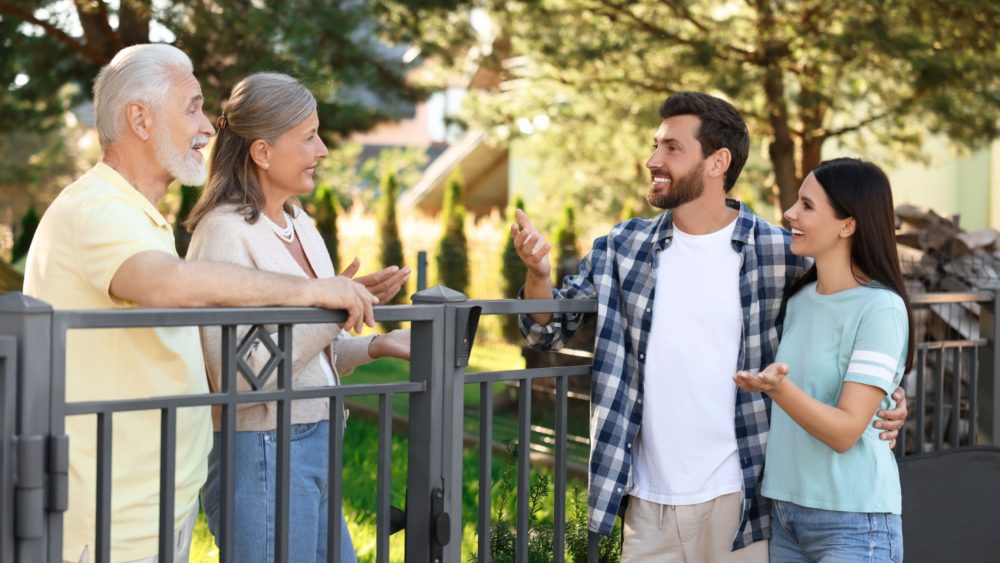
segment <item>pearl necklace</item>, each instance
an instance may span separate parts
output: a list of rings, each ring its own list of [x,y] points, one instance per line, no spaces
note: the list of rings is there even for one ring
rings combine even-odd
[[[268,217],[265,213],[261,212],[261,216],[268,224],[275,235],[284,242],[290,244],[295,240],[295,233],[291,218],[288,213],[283,211],[282,213],[284,217],[286,225],[284,228],[280,227]]]

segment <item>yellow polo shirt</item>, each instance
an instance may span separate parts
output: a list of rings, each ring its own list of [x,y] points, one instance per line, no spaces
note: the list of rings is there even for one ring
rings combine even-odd
[[[24,293],[50,303],[55,309],[113,309],[133,306],[110,297],[110,281],[124,261],[142,251],[160,251],[176,256],[172,229],[155,207],[109,165],[99,163],[60,193],[41,219],[27,258]],[[197,327],[175,328],[78,330],[69,331],[66,353],[66,396],[67,402],[140,398],[209,392]],[[160,411],[118,413],[112,416],[111,559],[115,561],[140,559],[157,553],[159,491]],[[96,504],[96,415],[68,416],[65,428],[70,440],[69,508],[64,517],[64,559],[76,561],[86,545],[94,555]],[[177,412],[175,514],[177,527],[198,501],[198,491],[205,481],[212,426],[209,407],[183,408]]]

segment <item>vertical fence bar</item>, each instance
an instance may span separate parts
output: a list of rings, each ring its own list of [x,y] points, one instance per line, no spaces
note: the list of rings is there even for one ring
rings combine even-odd
[[[905,446],[907,435],[905,420],[903,426],[900,427],[896,444],[894,450],[894,454],[897,460],[901,459],[906,455]],[[908,373],[904,373],[899,385],[904,389],[904,394],[908,381]]]
[[[177,413],[175,408],[163,408],[161,412],[160,466],[159,519],[159,534],[158,553],[160,563],[172,563],[174,559],[174,541],[175,509],[174,505],[176,438],[176,431]]]
[[[959,441],[961,421],[961,408],[962,402],[961,383],[963,372],[963,357],[964,347],[959,346],[953,349],[954,353],[954,365],[952,381],[952,387],[953,403],[951,417],[951,426],[950,439],[951,447],[956,448],[959,446]]]
[[[235,456],[235,439],[237,406],[236,399],[238,391],[236,367],[236,325],[221,326],[221,383],[220,392],[226,396],[226,402],[221,404],[220,431],[220,489],[221,499],[219,511],[220,532],[218,542],[220,549],[220,563],[234,563],[234,530],[235,498],[234,484]]]
[[[480,432],[479,441],[480,445],[479,474],[478,544],[478,555],[480,563],[490,563],[491,559],[490,547],[491,541],[491,499],[492,481],[493,405],[492,382],[482,382],[480,386]]]
[[[979,352],[978,347],[972,350],[971,357],[971,367],[969,371],[969,392],[970,396],[969,405],[969,436],[968,445],[973,446],[977,445],[978,437],[978,428],[977,415],[979,412],[978,396],[979,374]]]
[[[555,563],[562,563],[565,557],[566,507],[566,483],[567,441],[568,377],[556,377],[555,432],[556,438],[554,455],[555,459],[554,504],[553,516],[554,520],[553,554]]]
[[[447,288],[438,286],[425,291],[441,293],[439,299],[445,303],[445,328],[441,345],[443,349],[443,375],[441,383],[442,409],[442,455],[441,470],[443,494],[440,499],[442,513],[449,516],[438,520],[436,535],[443,540],[441,550],[443,562],[461,561],[462,519],[462,496],[464,440],[464,405],[465,363],[458,361],[460,355],[467,351],[459,349],[468,342],[465,322],[459,322],[460,313],[459,308],[469,300],[465,295]]]
[[[916,414],[915,439],[915,453],[919,454],[924,452],[926,439],[926,398],[925,379],[927,355],[927,347],[918,345],[916,352],[917,353],[916,372],[916,402],[915,406]]]
[[[97,414],[97,466],[95,551],[94,555],[97,563],[110,563],[111,480],[112,472],[112,412],[102,412]]]
[[[13,562],[15,558],[15,521],[21,522],[15,517],[16,503],[15,480],[16,476],[14,456],[16,421],[15,417],[16,399],[16,366],[17,362],[16,351],[17,341],[14,337],[0,336],[0,560]],[[38,519],[37,524],[42,525],[44,519]]]
[[[417,252],[417,292],[424,291],[427,287],[427,252],[422,250]]]
[[[530,440],[531,420],[531,380],[522,378],[519,382],[518,401],[518,415],[517,502],[516,525],[517,529],[516,544],[516,561],[521,562],[528,562],[528,537],[530,530],[529,496],[530,492],[530,458],[531,444]]]
[[[52,433],[52,418],[59,418],[51,414],[52,403],[64,401],[64,395],[52,390],[52,376],[62,377],[62,373],[53,375],[51,363],[53,355],[64,353],[64,349],[56,349],[52,346],[53,310],[47,303],[18,292],[12,292],[0,296],[0,335],[15,337],[16,343],[15,365],[16,383],[16,404],[31,407],[18,409],[15,416],[15,431],[22,436],[43,437]],[[14,543],[15,561],[30,563],[62,558],[62,512],[54,510],[43,515],[40,523],[41,533],[11,538]],[[62,426],[55,429],[61,434]],[[18,521],[14,527],[23,525]]]
[[[343,398],[338,395],[330,398],[329,405],[329,421],[330,427],[329,442],[328,484],[329,488],[327,524],[327,560],[331,563],[340,563],[341,545],[347,539],[342,536],[342,529],[341,522],[343,518],[342,505],[342,486],[344,415]]]
[[[599,563],[600,555],[600,542],[601,536],[594,532],[588,531],[587,563]]]
[[[406,498],[406,541],[405,560],[409,563],[441,563],[441,556],[435,553],[432,544],[433,525],[431,521],[431,499],[432,491],[443,486],[441,461],[443,434],[442,421],[442,394],[441,387],[444,376],[444,344],[445,321],[444,306],[434,311],[433,321],[414,321],[411,325],[411,346],[410,381],[425,383],[426,391],[409,394],[408,467]],[[422,302],[419,292],[413,299],[414,303]]]
[[[987,340],[987,344],[980,348],[979,363],[983,371],[979,380],[982,408],[979,414],[979,420],[983,429],[990,432],[990,440],[993,445],[1000,446],[1000,284],[992,288],[992,300],[980,304],[980,336]]]
[[[276,416],[277,420],[275,474],[275,551],[274,560],[278,563],[289,563],[289,546],[288,542],[290,526],[289,522],[290,512],[289,508],[290,486],[290,438],[292,401],[286,397],[292,386],[292,325],[282,323],[278,328],[279,341],[278,346],[281,351],[281,358],[278,368],[278,377],[277,388],[285,392],[286,396],[277,400]]]
[[[392,393],[379,394],[378,435],[378,460],[376,524],[376,562],[381,563],[389,563],[389,540],[391,491],[392,433]]]
[[[934,418],[933,443],[935,450],[941,450],[943,443],[943,417],[945,362],[945,357],[943,348],[935,349],[937,361],[934,382],[935,406]]]

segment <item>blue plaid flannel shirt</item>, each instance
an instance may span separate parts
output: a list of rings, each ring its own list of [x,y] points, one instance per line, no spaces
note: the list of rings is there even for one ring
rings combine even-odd
[[[552,290],[556,299],[596,298],[598,302],[597,338],[595,346],[591,387],[590,457],[589,472],[589,530],[602,534],[610,534],[624,496],[631,491],[631,447],[641,424],[645,351],[652,320],[656,254],[671,245],[673,230],[670,211],[650,219],[638,218],[616,225],[608,236],[596,239],[590,253],[581,261],[578,274],[566,277],[561,288]],[[731,247],[741,255],[740,288],[743,322],[738,368],[755,372],[773,362],[780,335],[779,315],[784,289],[806,269],[803,259],[789,252],[789,233],[763,220],[738,201],[727,199],[727,205],[739,211]],[[733,550],[770,537],[769,505],[759,492],[770,420],[770,398],[738,389],[734,419],[743,478],[743,503],[740,524],[733,542]],[[524,314],[520,318],[521,329],[531,346],[540,349],[558,349],[577,331],[581,314],[557,314],[543,327]]]

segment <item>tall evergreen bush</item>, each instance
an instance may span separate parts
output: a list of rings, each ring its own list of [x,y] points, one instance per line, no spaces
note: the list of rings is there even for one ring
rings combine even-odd
[[[180,185],[180,205],[175,220],[174,229],[175,247],[179,257],[185,257],[190,244],[191,235],[183,225],[200,196],[202,190],[202,186],[192,186]]]
[[[558,284],[562,276],[566,275],[575,271],[579,260],[579,256],[577,248],[577,235],[575,227],[575,216],[572,207],[565,205],[555,238],[553,264]]]
[[[17,239],[12,247],[11,263],[15,263],[22,259],[28,252],[32,239],[40,221],[40,217],[37,212],[33,202],[22,217]]]
[[[446,186],[442,216],[444,226],[443,233],[438,245],[437,262],[438,279],[440,284],[459,292],[466,293],[469,285],[469,268],[467,240],[464,231],[464,227],[466,212],[461,200],[463,190],[462,181],[456,172],[449,179]]]
[[[515,299],[525,280],[527,269],[517,253],[514,244],[513,238],[508,233],[502,253],[501,260],[502,297],[506,299]],[[518,315],[502,315],[502,332],[505,339],[513,343],[520,343],[522,339],[518,325]],[[519,209],[524,210],[524,202],[522,196],[517,196],[513,206],[508,212],[508,221],[512,224],[517,222],[514,214],[514,210]],[[505,228],[505,232],[510,230]]]
[[[337,224],[339,209],[338,197],[334,190],[326,186],[321,186],[315,190],[312,199],[312,216],[315,221],[316,227],[323,239],[335,271],[340,272],[339,243]]]
[[[396,174],[388,173],[382,177],[378,214],[378,219],[380,238],[380,267],[388,267],[394,265],[403,268],[403,249],[400,237],[396,213],[396,202],[399,189]],[[408,302],[408,293],[404,288],[388,302],[392,304],[404,304]],[[383,327],[387,330],[392,330],[399,327],[399,323],[384,322]]]

